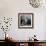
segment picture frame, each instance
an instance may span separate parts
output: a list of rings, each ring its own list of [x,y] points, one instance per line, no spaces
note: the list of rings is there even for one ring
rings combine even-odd
[[[34,14],[32,13],[18,13],[18,28],[33,28],[34,26]]]

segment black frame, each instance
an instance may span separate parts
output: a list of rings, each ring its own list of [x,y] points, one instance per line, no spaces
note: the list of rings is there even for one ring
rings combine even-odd
[[[30,28],[34,28],[34,14],[32,13],[18,13],[18,28],[26,28],[26,29]],[[27,14],[28,16],[31,15],[32,19],[32,27],[30,26],[31,27],[26,26],[28,27],[21,27],[19,23],[20,23],[20,16],[22,16],[22,15],[26,16]]]

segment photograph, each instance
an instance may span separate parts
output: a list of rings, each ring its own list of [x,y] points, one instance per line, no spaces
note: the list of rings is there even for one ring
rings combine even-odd
[[[33,13],[18,13],[18,27],[21,28],[33,28]]]

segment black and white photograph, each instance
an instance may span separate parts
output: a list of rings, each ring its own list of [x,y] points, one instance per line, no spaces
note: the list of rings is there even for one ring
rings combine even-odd
[[[33,13],[19,13],[18,16],[18,27],[21,28],[33,28]]]

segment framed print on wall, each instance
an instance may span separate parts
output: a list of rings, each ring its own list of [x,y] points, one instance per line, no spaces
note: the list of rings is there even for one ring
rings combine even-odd
[[[33,28],[34,19],[33,21],[34,18],[33,15],[35,14],[31,13],[18,13],[18,28]]]

